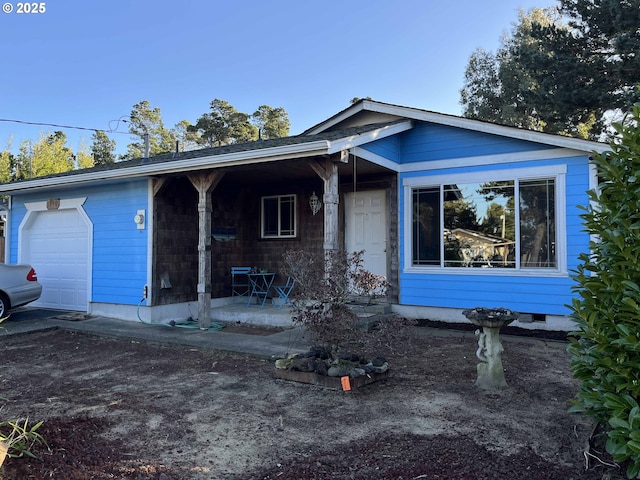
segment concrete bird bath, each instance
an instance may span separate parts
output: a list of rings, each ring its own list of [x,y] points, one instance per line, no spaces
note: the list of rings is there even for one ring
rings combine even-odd
[[[501,327],[510,323],[518,318],[518,313],[502,308],[492,308],[477,307],[462,312],[465,317],[475,325],[483,328],[475,332],[479,337],[476,355],[481,362],[477,366],[477,375],[476,386],[486,390],[495,390],[507,387],[501,357],[503,350],[499,337],[499,332]]]

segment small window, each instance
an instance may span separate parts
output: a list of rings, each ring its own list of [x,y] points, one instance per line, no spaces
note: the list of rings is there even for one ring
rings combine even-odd
[[[261,234],[262,238],[291,238],[296,236],[296,196],[292,194],[290,195],[285,195],[262,197],[261,208]]]

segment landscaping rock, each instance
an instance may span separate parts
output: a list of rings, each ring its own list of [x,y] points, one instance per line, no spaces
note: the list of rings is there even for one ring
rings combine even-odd
[[[303,358],[298,358],[294,359],[291,365],[290,369],[295,371],[308,372],[312,372],[316,370],[317,362],[315,358],[301,357]]]
[[[372,362],[366,366],[369,370],[370,372],[375,373],[383,373],[387,371],[389,367],[388,363],[386,362],[385,362],[380,365],[376,365]]]
[[[335,365],[331,365],[328,370],[327,375],[331,377],[339,377],[346,376],[349,374],[349,370],[346,369],[342,367]]]
[[[381,356],[380,356],[378,357],[377,357],[371,362],[373,366],[379,367],[383,366],[387,362],[385,358]]]
[[[330,354],[325,348],[319,347],[312,347],[308,352],[303,355],[306,357],[312,357],[320,359],[325,360],[330,358]]]

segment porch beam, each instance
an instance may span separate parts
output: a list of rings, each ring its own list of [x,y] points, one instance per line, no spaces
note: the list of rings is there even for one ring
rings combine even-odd
[[[324,181],[324,192],[323,196],[324,210],[324,242],[323,247],[326,254],[330,250],[338,250],[339,246],[338,237],[338,211],[339,201],[338,186],[339,182],[338,171],[338,164],[329,159],[327,162],[331,174]]]
[[[323,181],[324,189],[323,193],[324,213],[324,240],[323,247],[325,255],[325,261],[328,261],[329,253],[339,249],[338,232],[338,216],[339,196],[338,187],[339,183],[338,166],[338,162],[344,162],[348,160],[348,151],[345,150],[335,155],[327,156],[321,160],[310,160],[309,165],[318,175]]]
[[[164,189],[167,184],[167,178],[165,177],[160,177],[162,178],[157,178],[153,179],[153,196],[155,197]]]
[[[188,175],[188,178],[198,193],[199,236],[198,247],[198,282],[197,286],[198,300],[198,322],[200,330],[207,330],[211,324],[211,253],[211,218],[212,206],[211,193],[217,186],[225,172],[216,171]]]

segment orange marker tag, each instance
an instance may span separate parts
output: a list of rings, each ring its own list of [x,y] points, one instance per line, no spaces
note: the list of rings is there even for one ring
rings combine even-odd
[[[350,380],[349,376],[342,376],[341,379],[342,387],[343,391],[350,391],[351,389]]]

